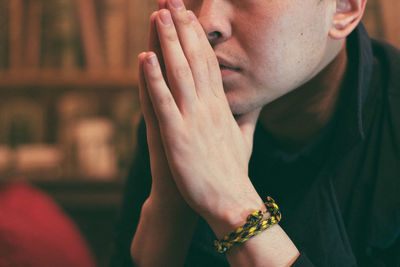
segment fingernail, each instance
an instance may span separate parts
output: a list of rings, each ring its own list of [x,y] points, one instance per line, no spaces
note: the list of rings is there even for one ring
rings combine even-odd
[[[192,22],[195,22],[196,21],[196,17],[194,13],[190,10],[188,10],[187,13]]]
[[[170,2],[173,7],[177,9],[179,9],[183,7],[183,3],[182,0],[171,0]]]
[[[162,22],[165,26],[171,25],[172,21],[172,19],[169,11],[165,10],[161,11],[160,17]]]
[[[152,54],[146,58],[147,63],[153,66],[156,66],[157,62],[157,59],[155,55],[153,54]]]

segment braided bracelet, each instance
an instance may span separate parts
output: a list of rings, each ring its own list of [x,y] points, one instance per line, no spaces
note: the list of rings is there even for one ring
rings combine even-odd
[[[242,226],[238,228],[233,232],[219,240],[214,240],[214,245],[219,253],[225,253],[236,244],[243,243],[250,239],[250,238],[267,229],[273,225],[278,223],[281,219],[281,214],[278,206],[271,197],[267,196],[267,200],[265,203],[267,210],[271,215],[267,220],[261,221],[264,215],[264,214],[261,210],[257,210],[251,213],[247,218],[246,223]]]

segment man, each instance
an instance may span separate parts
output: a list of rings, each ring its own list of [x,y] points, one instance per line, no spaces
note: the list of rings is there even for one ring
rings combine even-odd
[[[400,172],[400,78],[400,53],[390,46],[370,40],[360,22],[367,0],[232,0],[159,0],[160,10],[152,14],[149,51],[140,55],[140,96],[146,127],[142,124],[139,130],[139,147],[127,185],[117,243],[115,265],[162,266],[286,266],[353,266],[357,265],[396,266],[400,265],[400,203],[398,195]],[[270,216],[263,203],[267,195],[273,196],[282,211],[283,220],[241,244],[236,244],[224,254],[219,254],[212,244],[214,239],[220,239],[244,224],[249,214],[256,210],[266,212],[264,220]]]

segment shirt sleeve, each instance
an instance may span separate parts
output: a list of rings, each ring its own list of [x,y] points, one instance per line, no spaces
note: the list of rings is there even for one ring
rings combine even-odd
[[[111,266],[133,266],[130,254],[130,249],[131,243],[139,221],[142,205],[149,195],[151,186],[151,178],[149,156],[147,145],[145,122],[142,120],[138,128],[138,138],[137,147],[134,154],[134,158],[129,171],[125,184],[122,207],[120,213],[119,219],[116,224],[115,235],[115,239],[111,261]]]

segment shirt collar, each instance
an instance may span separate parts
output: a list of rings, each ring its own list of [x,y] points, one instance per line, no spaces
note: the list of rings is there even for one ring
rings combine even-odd
[[[363,116],[363,111],[371,82],[371,77],[373,66],[373,57],[371,41],[363,25],[361,23],[348,38],[347,47],[349,66],[346,79],[351,80],[349,84],[351,87],[356,89],[357,97],[357,103],[356,105],[349,103],[354,107],[356,107],[352,114],[357,114],[356,121],[357,119],[358,133],[363,140],[365,137],[365,122]]]
[[[371,77],[373,69],[374,58],[372,48],[371,41],[362,23],[347,37],[347,43],[348,65],[346,71],[339,101],[339,106],[334,118],[335,124],[332,155],[334,160],[341,157],[348,151],[359,141],[365,139],[367,126],[367,122],[364,110],[368,110],[371,103],[367,101],[367,97],[371,92]]]

